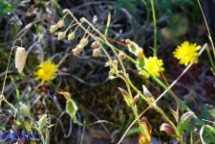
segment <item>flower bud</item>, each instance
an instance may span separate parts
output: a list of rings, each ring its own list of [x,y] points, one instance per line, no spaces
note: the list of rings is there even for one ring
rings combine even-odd
[[[38,131],[39,129],[40,133],[46,124],[47,122],[47,114],[45,114],[39,119],[38,126],[39,124]]]
[[[83,50],[83,46],[80,44],[79,43],[76,47],[79,52],[81,52]]]
[[[183,114],[179,122],[178,127],[179,132],[181,135],[183,131],[187,126],[190,121],[194,115],[194,113],[192,112],[187,112]]]
[[[98,41],[94,41],[91,45],[91,47],[95,49],[99,47],[99,42]]]
[[[140,96],[137,94],[138,95],[134,96],[133,101],[133,105],[136,105],[137,101],[138,101]]]
[[[50,33],[54,33],[57,29],[57,25],[51,25],[50,28]]]
[[[120,51],[118,55],[121,60],[124,60],[126,57],[125,53],[121,51]]]
[[[62,20],[58,21],[57,26],[59,28],[65,27],[64,26],[64,22],[65,21]]]
[[[68,39],[69,41],[74,39],[75,37],[75,31],[71,32],[68,36]]]
[[[65,36],[64,32],[58,32],[58,40],[63,40],[61,39],[65,38]]]
[[[167,133],[168,135],[173,136],[176,134],[174,128],[173,130],[172,126],[166,123],[163,123],[160,127],[160,131],[163,131]]]
[[[26,52],[25,48],[21,47],[19,47],[16,49],[15,56],[15,66],[18,70],[19,73],[22,73],[23,70],[25,65],[27,56],[27,52]]]
[[[80,46],[81,44],[84,48],[88,43],[88,39],[86,38],[82,38],[80,42]]]
[[[98,57],[101,53],[101,49],[99,48],[95,49],[93,49],[93,53],[92,56],[94,57]]]
[[[78,56],[80,53],[80,52],[77,48],[73,48],[75,49],[72,49],[72,52],[74,56]]]
[[[141,135],[139,138],[139,143],[142,144],[151,144],[151,132],[152,130],[150,125],[148,121],[146,120],[148,119],[143,118],[140,123],[140,127]]]
[[[29,109],[26,105],[21,102],[19,102],[20,108],[20,114],[24,117],[30,117],[30,113]]]
[[[127,45],[130,45],[131,43],[130,39],[126,39],[125,42]]]
[[[131,101],[133,101],[130,97],[128,92],[125,90],[119,87],[118,88],[122,95],[125,101],[128,106],[130,106],[134,103]]]
[[[136,51],[136,54],[138,58],[143,58],[144,55],[143,50],[142,48],[138,48]]]

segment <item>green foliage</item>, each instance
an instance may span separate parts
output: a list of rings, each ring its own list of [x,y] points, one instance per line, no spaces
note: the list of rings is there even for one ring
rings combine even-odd
[[[0,19],[1,19],[5,16],[10,14],[14,12],[16,8],[20,1],[21,0],[0,0]]]
[[[116,0],[116,4],[118,7],[119,8],[123,8],[127,10],[127,11],[133,15],[135,15],[137,10],[136,5],[138,4],[137,1],[138,0]]]

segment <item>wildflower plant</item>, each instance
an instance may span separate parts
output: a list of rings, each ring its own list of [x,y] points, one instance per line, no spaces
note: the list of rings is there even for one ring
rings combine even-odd
[[[164,132],[168,135],[177,139],[180,144],[186,143],[184,140],[184,133],[190,122],[195,119],[196,124],[202,126],[200,131],[202,140],[204,130],[207,128],[214,132],[214,129],[207,125],[194,114],[191,110],[171,89],[175,84],[184,74],[179,75],[177,79],[173,83],[169,84],[164,74],[165,69],[163,60],[159,58],[157,47],[157,42],[156,37],[157,33],[156,26],[156,17],[154,7],[154,1],[151,0],[154,29],[154,38],[153,56],[146,56],[143,49],[138,44],[131,40],[127,39],[125,41],[125,45],[127,46],[129,53],[125,51],[120,50],[110,42],[107,36],[111,20],[111,16],[109,13],[106,28],[104,34],[95,26],[85,18],[78,20],[70,10],[66,9],[62,12],[65,14],[56,24],[50,26],[49,32],[57,34],[57,39],[62,41],[65,37],[69,41],[75,40],[77,29],[82,30],[84,33],[79,42],[76,46],[71,48],[71,53],[75,56],[79,56],[91,44],[92,56],[98,58],[103,52],[107,59],[104,66],[109,68],[109,80],[119,79],[124,82],[124,87],[118,87],[119,92],[120,92],[125,103],[131,110],[134,117],[133,121],[124,133],[118,142],[120,144],[128,132],[135,123],[138,126],[139,144],[151,144],[152,140],[151,136],[153,127],[150,123],[151,120],[144,117],[143,116],[146,112],[152,109],[156,111],[162,118],[163,122],[160,127],[160,131]],[[36,120],[31,111],[30,104],[25,102],[21,99],[18,99],[18,104],[14,105],[7,100],[4,95],[4,90],[11,57],[13,48],[17,48],[15,60],[15,66],[18,70],[19,73],[22,73],[24,68],[27,56],[26,50],[22,47],[13,46],[9,58],[0,98],[0,111],[2,102],[6,103],[13,111],[12,111],[15,123],[18,126],[23,126],[27,132],[31,134],[35,131],[41,135],[41,140],[43,144],[47,144],[50,143],[49,129],[54,125],[49,124],[49,115],[46,113],[41,114]],[[193,63],[197,63],[198,56],[206,49],[207,45],[204,45],[202,48],[196,44],[186,41],[178,46],[173,55],[178,59],[180,64],[187,66],[184,71],[186,72],[192,65]],[[132,80],[132,76],[128,73],[124,63],[125,60],[129,60],[136,66],[138,73],[142,75],[143,79],[148,82],[154,81],[165,90],[158,96],[156,96],[150,92],[144,84],[140,90]],[[49,59],[46,61],[41,63],[38,69],[34,74],[34,78],[43,84],[54,79],[58,70],[59,65],[55,64]],[[59,94],[63,95],[66,101],[65,113],[69,115],[75,124],[82,126],[91,126],[98,123],[104,122],[110,124],[109,122],[101,120],[94,123],[82,123],[76,116],[79,109],[74,99],[69,92],[60,92]],[[165,96],[169,92],[177,104],[176,110],[170,107],[170,111],[173,115],[175,119],[170,118],[162,108],[158,104],[159,100]],[[148,106],[141,112],[139,107],[142,106],[137,103],[140,99]],[[68,26],[64,22],[65,18],[69,18],[71,22]],[[31,139],[34,142],[39,140]],[[61,28],[67,28],[63,31]],[[161,76],[163,80],[160,79]]]
[[[92,40],[94,42],[90,45],[93,49],[93,56],[98,57],[102,51],[108,59],[105,66],[110,68],[109,75],[109,79],[112,80],[118,78],[122,80],[126,84],[126,89],[119,87],[119,91],[120,91],[123,97],[125,102],[132,110],[135,117],[134,121],[131,125],[137,122],[139,126],[140,136],[138,141],[142,144],[147,144],[151,143],[151,127],[148,120],[140,117],[149,109],[154,109],[164,118],[166,123],[162,124],[160,130],[164,131],[168,134],[173,134],[170,136],[176,137],[179,141],[182,144],[184,143],[183,138],[183,132],[190,120],[194,117],[199,120],[194,113],[187,109],[189,111],[183,114],[180,120],[176,119],[176,122],[173,122],[166,114],[157,104],[158,100],[160,100],[164,95],[174,84],[170,85],[159,80],[159,76],[165,71],[163,60],[158,58],[157,53],[156,47],[154,48],[154,56],[145,57],[143,50],[139,45],[132,41],[126,38],[125,44],[127,45],[129,52],[135,56],[136,60],[131,57],[123,51],[119,50],[112,44],[108,40],[106,36],[108,32],[108,29],[106,29],[104,34],[85,18],[81,18],[80,21],[74,16],[72,12],[67,9],[64,10],[65,15],[64,18],[70,15],[73,20],[66,30],[71,29],[76,31],[78,27],[83,30],[85,34],[84,35],[76,47],[71,50],[74,56],[79,56],[85,47],[87,48],[88,43]],[[135,85],[131,80],[130,76],[127,72],[123,62],[126,58],[134,62],[139,72],[147,79],[151,76],[160,85],[165,88],[164,93],[160,95],[157,99],[153,96],[145,86],[143,86],[143,91],[138,89]],[[182,50],[178,49],[174,54],[181,58],[185,56],[187,52],[193,52],[192,56],[186,58],[180,63],[187,64],[192,60],[197,57],[197,51],[201,48],[195,44],[186,43],[182,45]],[[67,105],[67,111],[77,124],[83,125],[83,123],[79,122],[75,116],[77,110],[77,106],[74,101],[69,105],[71,106]],[[147,109],[140,114],[138,110],[137,101],[141,98],[149,105]],[[175,99],[179,107],[186,107],[186,105],[178,98],[173,94]],[[106,47],[109,47],[111,51],[112,51],[116,58],[112,58],[112,56],[107,52]],[[109,27],[110,21],[110,16],[109,14],[107,23],[107,27]],[[175,110],[174,114],[180,117],[179,112]],[[128,130],[127,130],[122,137],[118,143],[121,143],[121,141],[124,137]],[[188,50],[183,47],[189,47],[189,50]],[[86,24],[88,27],[86,28]],[[156,42],[154,45],[156,46]]]

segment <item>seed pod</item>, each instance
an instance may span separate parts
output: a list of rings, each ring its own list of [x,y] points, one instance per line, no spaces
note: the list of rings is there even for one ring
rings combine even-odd
[[[25,65],[27,56],[27,52],[26,52],[25,48],[21,47],[19,47],[16,49],[15,56],[15,66],[18,70],[19,73],[22,73],[23,70]]]
[[[64,32],[58,32],[58,40],[62,40],[65,36]]]
[[[69,41],[74,39],[75,37],[75,31],[71,32],[68,36],[68,39]]]
[[[101,48],[96,48],[98,49],[94,49],[93,52],[92,56],[94,57],[98,57],[101,53]]]
[[[93,47],[94,49],[99,47],[99,42],[98,41],[94,41],[91,45],[92,49]]]
[[[64,22],[65,21],[62,20],[58,21],[57,26],[59,28],[65,27],[64,26]]]
[[[50,33],[54,33],[57,29],[57,25],[51,25],[50,28]]]

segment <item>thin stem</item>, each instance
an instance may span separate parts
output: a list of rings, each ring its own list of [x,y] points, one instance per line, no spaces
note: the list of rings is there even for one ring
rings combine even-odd
[[[154,28],[154,46],[153,50],[154,52],[154,56],[157,56],[157,26],[156,22],[157,24],[156,20],[156,16],[154,4],[154,0],[150,0],[152,9],[153,22]]]
[[[215,59],[215,49],[214,45],[210,31],[210,29],[208,25],[206,17],[202,8],[201,4],[199,0],[197,0],[202,14],[203,16],[204,21],[208,32],[208,36],[211,43],[214,56]]]

